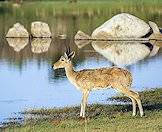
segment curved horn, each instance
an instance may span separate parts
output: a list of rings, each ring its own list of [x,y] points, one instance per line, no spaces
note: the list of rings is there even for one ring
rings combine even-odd
[[[66,50],[64,54],[65,57],[68,58],[69,58],[69,54],[71,53],[70,47],[66,40],[64,42]]]

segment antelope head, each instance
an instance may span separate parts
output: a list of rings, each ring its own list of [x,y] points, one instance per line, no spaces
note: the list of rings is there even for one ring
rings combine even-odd
[[[56,69],[68,67],[70,64],[71,66],[71,61],[74,56],[75,56],[75,52],[73,51],[71,52],[65,52],[63,56],[61,56],[59,60],[55,63],[53,65],[53,69]]]

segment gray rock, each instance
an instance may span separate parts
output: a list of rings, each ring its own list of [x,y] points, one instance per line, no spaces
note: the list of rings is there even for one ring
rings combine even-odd
[[[31,33],[33,37],[39,37],[37,38],[42,37],[51,37],[51,32],[49,27],[47,23],[42,22],[38,21],[34,22],[32,22],[31,25]]]
[[[67,37],[67,35],[65,34],[60,34],[58,35],[59,39],[66,39]]]
[[[75,40],[87,40],[91,39],[91,37],[83,32],[79,30],[74,37]]]
[[[24,26],[19,23],[15,23],[17,24],[14,24],[12,28],[11,27],[6,35],[6,37],[9,37],[7,38],[12,37],[29,37],[29,33],[28,32],[24,27]]]
[[[153,35],[152,33],[149,37],[151,39],[161,39],[162,37],[162,35],[159,28],[156,23],[149,21],[149,25],[153,31]]]
[[[107,37],[133,37],[138,38],[143,36],[150,32],[150,28],[149,25],[142,20],[132,15],[126,13],[123,13],[116,15],[97,28],[93,31],[92,36],[92,38],[101,38],[105,39]]]

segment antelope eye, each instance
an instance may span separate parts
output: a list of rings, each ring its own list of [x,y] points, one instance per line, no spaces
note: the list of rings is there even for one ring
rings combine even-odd
[[[64,61],[62,58],[61,61]]]

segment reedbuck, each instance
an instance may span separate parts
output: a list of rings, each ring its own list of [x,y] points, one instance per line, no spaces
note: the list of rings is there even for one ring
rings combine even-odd
[[[139,109],[141,118],[143,115],[143,110],[140,98],[138,93],[130,89],[131,87],[132,81],[132,77],[130,72],[124,69],[116,67],[107,68],[93,69],[88,69],[79,71],[75,71],[73,68],[72,60],[73,56],[74,58],[75,52],[66,52],[53,66],[54,69],[63,68],[65,68],[66,75],[69,80],[77,89],[82,91],[83,95],[81,104],[80,117],[85,117],[85,110],[87,102],[87,101],[90,91],[99,89],[112,88],[113,88],[123,93],[127,96],[132,100],[133,112],[133,114],[131,115],[135,116],[136,114],[136,102],[137,102]]]

